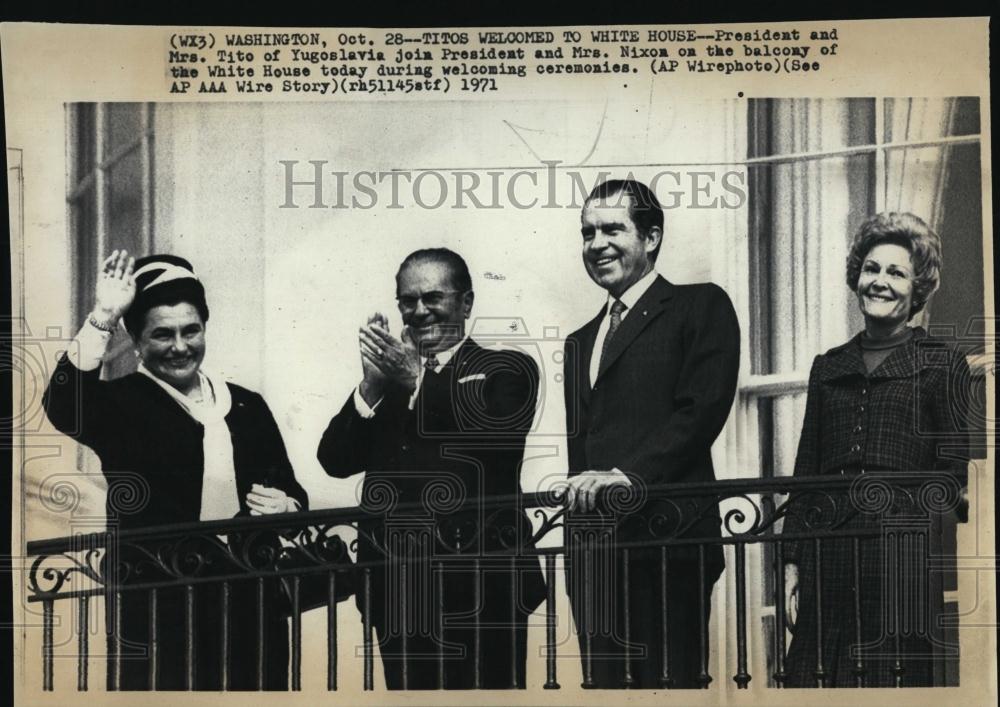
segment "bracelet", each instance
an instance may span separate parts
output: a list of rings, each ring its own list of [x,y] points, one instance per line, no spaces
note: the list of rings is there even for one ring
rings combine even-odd
[[[117,320],[100,322],[92,312],[89,316],[88,321],[90,325],[99,330],[106,333],[113,334],[117,327]]]

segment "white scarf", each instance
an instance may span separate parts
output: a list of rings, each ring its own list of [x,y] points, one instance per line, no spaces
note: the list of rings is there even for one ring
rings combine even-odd
[[[240,510],[230,431],[225,419],[230,410],[232,402],[229,389],[224,380],[200,370],[198,372],[202,395],[200,402],[186,396],[176,389],[158,378],[140,363],[137,370],[153,380],[171,396],[190,416],[204,426],[203,449],[204,463],[199,521],[233,518]]]

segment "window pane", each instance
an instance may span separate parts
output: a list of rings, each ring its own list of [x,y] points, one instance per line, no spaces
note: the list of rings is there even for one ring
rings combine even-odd
[[[144,238],[143,228],[141,150],[133,150],[108,170],[108,197],[109,249],[126,249],[131,253],[137,253],[143,248]]]
[[[73,237],[76,260],[76,277],[75,287],[76,301],[75,314],[76,324],[81,327],[93,303],[94,289],[96,282],[96,271],[99,255],[96,251],[98,239],[98,227],[96,213],[95,187],[92,185],[71,204],[71,232]]]
[[[76,154],[75,175],[76,181],[82,179],[95,167],[97,160],[96,117],[96,105],[91,103],[81,103],[72,105],[73,114],[73,136]]]
[[[142,111],[144,103],[112,103],[107,105],[108,125],[108,142],[105,155],[110,156],[133,144],[141,137],[142,125]]]
[[[956,136],[973,135],[980,133],[979,97],[959,97],[957,98],[907,98],[885,99],[885,130],[884,141],[889,142],[920,141]]]
[[[749,172],[751,201],[749,286],[751,323],[750,330],[751,373],[770,374],[807,370],[814,356],[845,341],[859,329],[856,307],[844,281],[847,251],[855,229],[874,211],[874,157],[873,153],[795,162],[751,165]]]
[[[850,147],[873,144],[875,136],[874,99],[868,98],[846,99],[753,99],[749,102],[748,139],[748,157],[753,158],[806,152],[829,151]]]

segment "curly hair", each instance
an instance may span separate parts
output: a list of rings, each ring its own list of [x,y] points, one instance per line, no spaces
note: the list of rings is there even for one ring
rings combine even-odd
[[[910,213],[885,212],[875,215],[863,224],[855,235],[847,258],[846,281],[851,290],[856,292],[864,260],[870,251],[877,245],[888,243],[901,246],[909,251],[914,271],[912,302],[909,319],[919,313],[939,286],[942,261],[940,237],[922,219]]]

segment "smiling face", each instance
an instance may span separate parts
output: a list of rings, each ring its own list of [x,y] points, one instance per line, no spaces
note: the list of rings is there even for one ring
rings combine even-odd
[[[450,267],[446,263],[430,260],[423,260],[407,264],[397,277],[397,298],[402,319],[420,353],[425,355],[446,350],[461,340],[465,333],[465,321],[471,312],[474,296],[471,291],[462,292],[456,287]]]
[[[865,257],[858,280],[857,295],[861,311],[867,321],[872,321],[882,324],[898,324],[908,322],[912,305],[914,272],[910,253],[905,247],[891,243],[883,243],[873,247]]]
[[[595,200],[586,202],[581,217],[581,232],[583,239],[582,257],[588,273],[596,283],[617,298],[636,282],[653,270],[654,262],[652,255],[662,239],[662,231],[655,225],[645,237],[640,232],[632,219],[628,203],[613,205]],[[625,199],[608,201],[630,201],[629,197]]]
[[[146,368],[154,375],[186,395],[198,384],[198,371],[205,355],[205,325],[196,307],[186,301],[173,305],[161,305],[150,309],[146,314],[144,326],[136,342],[141,360]]]

